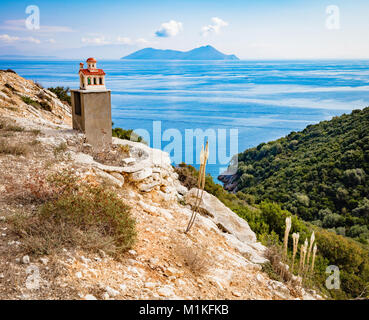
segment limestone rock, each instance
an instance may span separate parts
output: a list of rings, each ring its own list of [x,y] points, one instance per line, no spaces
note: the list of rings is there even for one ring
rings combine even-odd
[[[119,188],[121,188],[123,186],[123,182],[119,180],[112,175],[103,171],[99,170],[95,170],[96,174],[102,178],[107,180],[110,183],[115,186]]]
[[[29,264],[30,263],[30,259],[28,255],[26,255],[22,257],[22,263],[25,264]]]
[[[266,263],[268,260],[264,257],[264,253],[266,249],[265,247],[260,244],[260,247],[259,245],[255,248],[252,243],[247,242],[243,242],[236,238],[234,235],[230,234],[223,234],[228,244],[229,245],[237,250],[248,260],[249,260],[254,263]]]
[[[125,181],[125,180],[123,175],[119,173],[115,172],[111,172],[110,175],[111,175],[117,179],[122,182],[123,185]]]
[[[200,205],[200,209],[208,215],[209,215],[216,225],[220,226],[223,230],[233,235],[242,242],[249,242],[253,243],[256,242],[256,235],[251,229],[248,224],[245,220],[241,218],[227,207],[219,200],[214,196],[204,191],[202,199]],[[191,205],[195,205],[197,190],[199,189],[193,188],[186,195],[186,202]]]
[[[105,289],[107,294],[111,297],[114,297],[120,294],[120,292],[108,286]]]
[[[152,282],[147,282],[144,284],[144,288],[151,289],[155,288],[156,286],[156,284]]]
[[[149,192],[154,189],[158,184],[159,186],[159,182],[155,181],[155,182],[145,184],[145,183],[140,184],[138,187],[141,192]]]
[[[232,291],[232,294],[236,297],[241,297],[241,293],[240,293],[237,291]]]
[[[168,267],[165,271],[165,274],[169,276],[182,276],[184,272],[182,271],[184,270],[180,270],[172,267]]]
[[[152,169],[150,167],[146,167],[139,171],[132,173],[131,178],[134,181],[139,181],[143,180],[148,177],[152,175]]]
[[[165,297],[169,297],[174,296],[173,288],[172,288],[168,286],[160,288],[158,291],[157,291],[160,296]]]
[[[270,289],[274,291],[274,293],[278,295],[280,298],[284,299],[288,299],[290,296],[290,291],[283,283],[273,280],[269,280],[267,284]]]
[[[122,159],[123,164],[125,165],[129,165],[136,162],[136,159],[134,158],[130,157],[128,158]]]
[[[179,194],[183,195],[187,195],[186,194],[188,191],[188,189],[184,186],[180,184],[176,184],[176,190]]]

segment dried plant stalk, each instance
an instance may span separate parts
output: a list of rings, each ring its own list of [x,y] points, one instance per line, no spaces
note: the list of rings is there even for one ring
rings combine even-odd
[[[286,258],[287,256],[288,240],[289,233],[291,228],[291,217],[287,217],[285,221],[286,221],[286,225],[284,239],[284,254]]]
[[[308,244],[308,240],[306,239],[304,243],[304,245],[301,245],[300,258],[300,274],[304,269],[305,265],[305,261],[306,255]]]
[[[311,235],[310,244],[309,249],[307,255],[307,260],[306,265],[307,263],[307,268],[308,268],[310,261],[311,252],[312,250],[315,239],[315,235],[314,230]]]
[[[317,250],[317,246],[315,243],[313,250],[312,262],[311,267],[311,271],[312,273],[314,269],[315,259]]]
[[[200,166],[198,180],[198,187],[197,191],[195,204],[193,207],[192,214],[189,222],[186,229],[185,233],[188,233],[195,221],[199,207],[201,203],[203,195],[205,185],[206,169],[206,165],[209,155],[208,142],[208,140],[206,144],[205,151],[203,145],[200,155]]]
[[[292,265],[291,272],[293,273],[294,268],[294,264],[296,255],[298,249],[299,233],[294,233],[292,234],[293,242],[293,252]]]

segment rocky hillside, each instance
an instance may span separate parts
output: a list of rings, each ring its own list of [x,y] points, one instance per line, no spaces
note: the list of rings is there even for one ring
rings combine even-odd
[[[188,190],[181,185],[171,165],[168,154],[148,147],[144,144],[113,138],[113,144],[108,154],[96,154],[85,141],[83,134],[71,130],[69,107],[58,100],[55,95],[36,84],[10,72],[0,72],[0,295],[0,299],[310,299],[321,298],[314,292],[305,290],[298,285],[299,279],[294,279],[294,284],[285,284],[271,279],[262,270],[261,264],[265,262],[265,247],[256,241],[255,235],[245,220],[240,218],[213,196],[206,192],[201,205],[201,212],[189,234],[183,234],[190,217],[196,189]],[[49,219],[47,224],[38,224],[38,217],[45,218],[50,211],[57,212],[54,219],[62,219],[69,209],[65,196],[61,205],[65,210],[55,211],[55,206],[61,203],[56,197],[61,188],[65,191],[72,178],[64,179],[58,190],[47,178],[62,172],[70,172],[79,185],[103,186],[102,192],[109,192],[117,203],[124,203],[135,221],[136,235],[134,245],[122,253],[102,249],[106,238],[96,239],[101,241],[73,245],[72,238],[67,241],[63,238],[68,224],[60,224],[57,229]],[[71,212],[81,210],[83,201],[78,192],[73,194],[74,208]],[[82,238],[84,230],[75,224],[71,234]],[[107,235],[109,225],[104,224],[100,234]],[[43,237],[39,236],[41,228],[49,228]],[[55,243],[62,244],[60,250],[55,250]]]
[[[37,121],[46,121],[57,124],[71,123],[70,107],[66,104],[60,101],[55,94],[36,83],[30,80],[26,80],[15,73],[11,70],[5,71],[0,70],[0,104],[1,116],[16,116]]]

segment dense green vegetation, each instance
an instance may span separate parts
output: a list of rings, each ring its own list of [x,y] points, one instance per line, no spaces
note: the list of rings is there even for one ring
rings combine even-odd
[[[291,132],[288,136],[271,142],[263,143],[238,155],[239,167],[236,178],[237,190],[254,196],[257,203],[267,199],[280,203],[283,208],[318,226],[329,229],[337,234],[349,236],[363,243],[367,243],[369,234],[369,107],[362,110],[355,110],[349,115],[345,114],[328,121],[324,121],[316,125],[310,125],[301,132]]]
[[[54,93],[60,100],[69,104],[70,106],[71,104],[71,97],[69,93],[70,92],[70,88],[68,87],[58,86],[54,88],[52,87],[48,88],[48,90]]]
[[[280,244],[283,240],[285,225],[285,219],[288,215],[292,217],[292,225],[289,242],[290,250],[292,247],[292,233],[296,232],[300,232],[300,245],[304,242],[306,238],[310,238],[311,232],[315,230],[318,252],[313,276],[305,280],[305,285],[314,287],[330,297],[337,299],[343,299],[360,297],[369,297],[369,251],[367,247],[358,242],[330,231],[325,230],[313,224],[305,222],[299,217],[291,213],[287,210],[283,210],[279,204],[266,200],[262,200],[259,204],[255,204],[255,200],[254,196],[241,192],[231,193],[223,189],[220,185],[215,183],[209,174],[206,178],[205,190],[215,196],[232,210],[247,221],[252,229],[257,235],[258,239],[266,245],[271,243]],[[189,188],[196,187],[198,172],[194,167],[185,164],[181,164],[174,169],[178,174],[182,184]],[[328,290],[325,286],[325,282],[329,274],[326,274],[326,268],[330,265],[335,265],[339,267],[341,284],[340,289],[334,289]],[[299,259],[299,250],[297,256]]]

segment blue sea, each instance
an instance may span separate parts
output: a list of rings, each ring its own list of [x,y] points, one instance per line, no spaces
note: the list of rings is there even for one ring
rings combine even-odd
[[[149,145],[171,151],[173,162],[185,161],[191,163],[191,152],[196,146],[188,148],[189,143],[185,138],[185,130],[212,129],[217,133],[217,146],[210,144],[214,152],[208,170],[215,178],[226,165],[219,157],[221,152],[230,157],[236,138],[239,152],[264,142],[279,138],[291,132],[304,129],[307,125],[330,119],[334,116],[350,112],[354,109],[361,109],[369,105],[369,61],[177,61],[163,61],[103,60],[98,62],[98,67],[105,70],[107,88],[112,90],[112,114],[114,126],[129,129],[144,129],[149,133]],[[45,87],[66,86],[72,88],[79,88],[78,75],[79,61],[42,60],[0,60],[0,69],[11,68],[24,77],[38,82]],[[170,148],[175,140],[181,139],[182,150]],[[218,133],[225,128],[226,140],[221,142]],[[153,123],[157,127],[156,136],[153,136]],[[157,136],[159,125],[162,136],[158,140]],[[198,154],[193,159],[193,164],[198,160]]]

